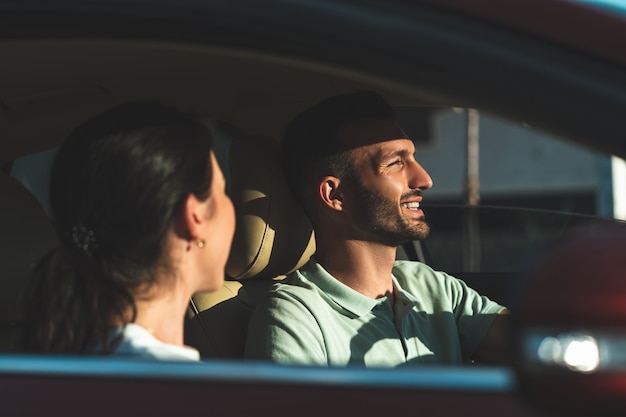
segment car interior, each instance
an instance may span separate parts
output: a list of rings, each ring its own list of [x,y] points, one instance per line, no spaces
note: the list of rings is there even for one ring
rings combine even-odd
[[[237,358],[242,356],[248,317],[258,298],[269,286],[306,262],[315,250],[314,237],[308,220],[290,196],[276,160],[276,155],[283,128],[297,113],[327,97],[341,93],[364,90],[377,90],[398,108],[436,106],[449,107],[457,104],[426,89],[416,89],[361,72],[304,61],[243,51],[167,43],[99,41],[84,42],[67,40],[34,41],[6,41],[0,47],[0,122],[2,138],[0,158],[0,192],[4,202],[0,207],[0,301],[0,350],[15,351],[19,320],[20,295],[37,260],[58,242],[46,210],[45,193],[46,174],[18,175],[18,165],[27,157],[54,150],[74,127],[87,118],[116,104],[138,99],[156,99],[196,114],[210,126],[218,142],[218,158],[227,178],[228,189],[236,209],[237,225],[223,288],[217,292],[197,294],[190,302],[185,334],[186,342],[199,349],[204,358]],[[399,256],[428,262],[427,242],[399,249]],[[502,276],[493,275],[474,281],[479,290],[484,288],[498,295],[503,283]]]
[[[181,0],[0,0],[0,378],[2,415],[85,415],[195,413],[218,415],[283,414],[325,415],[351,412],[363,415],[412,411],[418,403],[422,414],[448,416],[471,409],[485,416],[624,416],[625,389],[623,252],[626,235],[594,234],[605,226],[626,225],[609,211],[596,210],[600,203],[613,207],[613,195],[620,195],[626,220],[626,182],[613,184],[610,161],[621,158],[626,181],[626,54],[623,47],[626,8],[613,1],[575,0],[476,1],[446,0],[193,1]],[[433,175],[434,185],[421,204],[432,230],[427,239],[398,246],[397,258],[420,261],[465,281],[471,287],[515,311],[515,329],[510,337],[517,352],[510,366],[364,368],[360,366],[322,369],[242,360],[247,324],[254,306],[269,287],[306,262],[316,249],[312,226],[289,194],[276,158],[285,125],[297,114],[331,95],[364,90],[379,91],[403,116],[400,125],[416,143],[416,159]],[[194,295],[189,301],[185,324],[185,343],[200,350],[201,363],[140,362],[132,358],[72,357],[22,354],[19,345],[25,289],[36,263],[59,242],[49,214],[47,181],[55,150],[77,125],[109,108],[136,100],[156,100],[196,115],[213,132],[216,155],[236,212],[236,227],[222,289]],[[503,193],[472,207],[443,187],[441,177],[450,174],[464,188],[463,160],[447,157],[469,153],[464,118],[472,109],[480,113],[481,151],[485,149],[484,120],[498,121],[491,156],[500,163],[488,174],[501,180]],[[550,174],[565,165],[567,180],[586,170],[602,173],[596,183],[569,182],[562,204],[537,209],[528,189],[512,198],[510,178],[521,178],[531,171],[542,185],[556,183]],[[454,116],[460,135],[450,135],[445,147],[424,138],[425,114],[432,110]],[[578,163],[564,158],[559,149],[543,154],[526,133],[536,133],[601,156]],[[553,257],[544,248],[580,230],[582,238]],[[561,198],[561,184],[543,188],[541,198],[553,201]],[[436,178],[425,157],[441,151]],[[538,254],[547,254],[538,272],[530,269]],[[518,138],[524,143],[527,159],[519,163]],[[551,171],[531,162],[542,158]],[[510,128],[523,133],[513,139]]]
[[[19,321],[20,295],[37,260],[58,242],[46,210],[46,172],[29,172],[22,160],[48,152],[48,165],[54,150],[71,130],[83,120],[116,104],[137,99],[154,99],[177,106],[207,121],[218,142],[219,157],[237,213],[237,225],[224,287],[215,293],[197,294],[190,302],[186,334],[188,344],[197,347],[205,357],[241,357],[248,316],[259,295],[273,283],[308,260],[315,247],[312,231],[307,219],[290,196],[276,160],[276,152],[283,127],[298,112],[330,95],[373,88],[383,94],[396,106],[433,104],[432,100],[417,96],[383,80],[371,80],[361,74],[283,59],[207,48],[145,43],[54,41],[17,41],[4,43],[0,49],[0,61],[10,63],[0,68],[1,99],[2,151],[0,192],[3,196],[0,262],[2,266],[0,320],[2,331],[1,350],[15,351]],[[32,164],[40,171],[45,164],[35,158]]]

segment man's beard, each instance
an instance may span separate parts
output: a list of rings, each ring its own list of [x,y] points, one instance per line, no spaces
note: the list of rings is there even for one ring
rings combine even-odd
[[[402,216],[402,207],[395,201],[388,199],[380,193],[365,186],[355,180],[355,189],[358,200],[356,205],[359,209],[354,211],[354,220],[357,226],[377,237],[378,242],[391,246],[395,246],[415,240],[421,240],[426,238],[431,230],[424,217],[417,219]],[[417,196],[421,196],[421,191],[415,190],[402,195],[401,201]]]

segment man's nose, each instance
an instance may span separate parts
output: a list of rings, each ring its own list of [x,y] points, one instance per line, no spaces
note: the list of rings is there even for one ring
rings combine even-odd
[[[415,189],[419,189],[424,190],[429,189],[433,186],[433,182],[430,176],[426,170],[417,162],[415,162],[412,170],[411,171],[411,177],[409,183],[410,188]]]

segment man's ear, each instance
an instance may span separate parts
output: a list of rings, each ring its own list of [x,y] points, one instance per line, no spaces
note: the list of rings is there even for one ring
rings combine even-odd
[[[339,188],[341,181],[339,178],[332,176],[327,176],[319,183],[318,192],[321,200],[323,204],[335,210],[339,211],[343,209],[343,202],[344,198],[343,193]]]
[[[193,193],[190,193],[185,200],[181,212],[181,221],[183,228],[190,239],[192,240],[200,238],[202,228],[206,220],[206,204],[198,199]]]

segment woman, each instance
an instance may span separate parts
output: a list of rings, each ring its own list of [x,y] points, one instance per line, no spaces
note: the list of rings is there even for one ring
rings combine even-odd
[[[50,182],[50,196],[53,218],[61,244],[44,258],[37,267],[28,295],[23,339],[25,350],[74,354],[125,354],[158,359],[199,360],[199,352],[183,343],[184,318],[191,294],[215,290],[222,286],[225,266],[234,232],[235,222],[233,205],[225,191],[225,180],[216,160],[209,131],[202,124],[172,108],[151,102],[135,102],[118,106],[88,121],[73,131],[61,147],[54,162]]]

